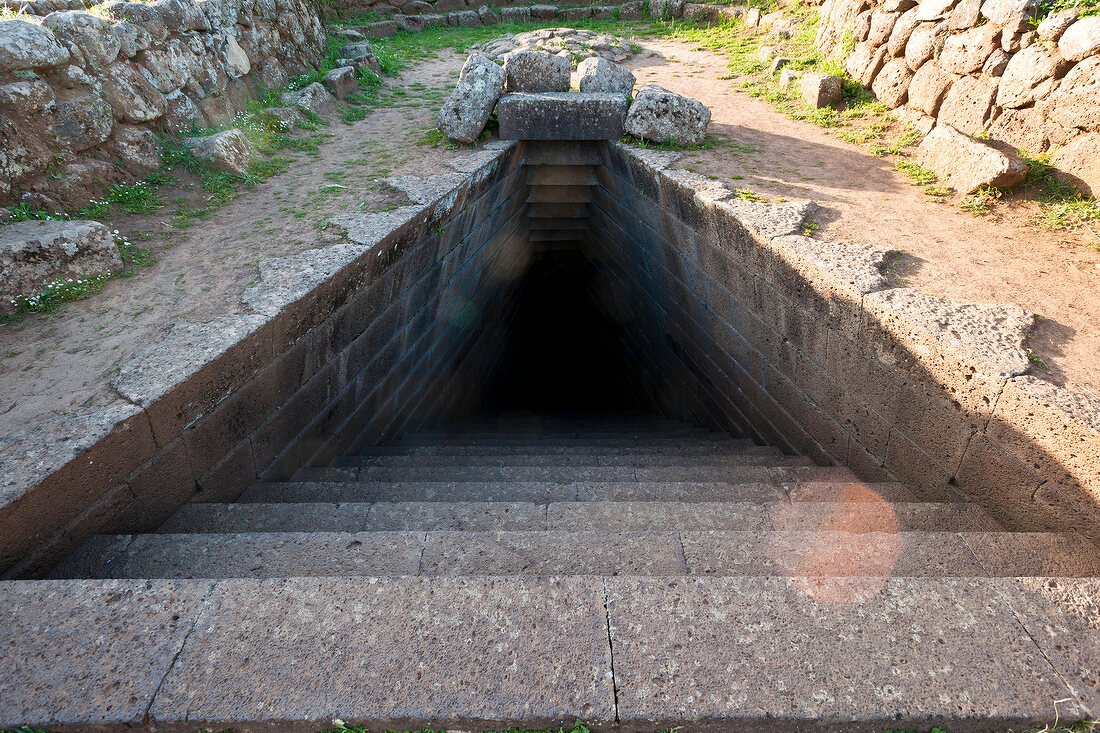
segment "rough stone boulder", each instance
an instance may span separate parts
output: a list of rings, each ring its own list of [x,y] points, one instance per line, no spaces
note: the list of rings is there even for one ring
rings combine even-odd
[[[631,96],[636,80],[635,75],[627,69],[621,66],[601,57],[589,57],[581,62],[577,67],[578,79],[578,90],[583,93],[621,93],[627,96]]]
[[[1017,32],[1021,32],[1027,29],[1030,19],[1039,12],[1039,0],[984,0],[980,13],[994,24]]]
[[[1075,186],[1085,195],[1096,197],[1100,196],[1100,133],[1092,133],[1079,136],[1057,151],[1052,161],[1058,170],[1058,176]]]
[[[872,89],[876,97],[890,108],[900,107],[907,99],[909,85],[914,75],[903,57],[888,62],[879,73],[872,84]]]
[[[355,92],[360,89],[356,73],[355,68],[349,66],[333,68],[323,76],[321,83],[334,94],[337,99],[344,99],[347,95]]]
[[[457,85],[440,110],[437,121],[440,129],[449,139],[468,144],[474,142],[481,133],[504,89],[505,70],[484,55],[476,52],[468,58],[461,72]]]
[[[0,227],[0,312],[14,312],[13,299],[19,296],[38,296],[48,284],[58,279],[73,280],[119,271],[123,264],[110,230],[102,224],[92,221],[26,221]]]
[[[281,102],[287,106],[293,106],[314,114],[321,115],[335,110],[336,99],[320,82],[314,82],[299,90],[285,93],[281,97]]]
[[[510,92],[564,92],[569,90],[571,66],[569,60],[561,56],[542,51],[519,50],[505,55],[504,71],[506,76],[506,89]]]
[[[842,81],[839,77],[820,73],[807,73],[800,78],[799,87],[804,101],[812,107],[819,108],[838,105],[842,99]]]
[[[258,152],[242,130],[235,128],[211,135],[190,139],[190,146],[194,156],[216,170],[238,175],[245,175],[252,160],[258,156]]]
[[[1058,49],[1065,58],[1075,62],[1100,51],[1100,16],[1091,16],[1076,21],[1064,32],[1058,42]]]
[[[0,20],[0,73],[22,70],[48,69],[66,63],[71,55],[50,30],[39,25],[19,20]]]
[[[1028,173],[1028,166],[1017,158],[961,133],[950,125],[939,124],[928,134],[915,151],[914,158],[919,164],[932,170],[960,193],[967,194],[984,185],[1007,188],[1022,182]]]
[[[70,11],[50,14],[43,19],[43,25],[50,29],[61,42],[68,46],[74,56],[82,56],[93,69],[99,70],[113,62],[118,56],[121,46],[121,41],[117,34],[113,25],[100,18],[85,12]]]
[[[636,137],[658,142],[669,140],[676,145],[698,145],[704,141],[707,127],[712,116],[708,107],[698,101],[678,95],[656,85],[648,85],[641,88],[629,109],[624,127],[625,132]]]
[[[1018,52],[1011,57],[1003,73],[997,94],[997,105],[1002,107],[1017,108],[1031,104],[1048,95],[1055,83],[1055,78],[1061,75],[1067,65],[1057,54],[1050,51],[1042,44],[1036,43]]]

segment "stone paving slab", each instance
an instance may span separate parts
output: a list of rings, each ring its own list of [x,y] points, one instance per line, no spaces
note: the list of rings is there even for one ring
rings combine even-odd
[[[1086,709],[1090,719],[1100,718],[1100,578],[1037,578],[1008,578],[996,581],[997,587],[1030,635],[1073,692],[1077,703]]]
[[[341,456],[334,459],[331,465],[339,467],[402,467],[409,466],[438,467],[496,466],[505,467],[535,466],[584,467],[706,467],[715,468],[732,465],[770,465],[780,456],[776,448],[763,447],[743,450],[730,456],[649,454],[641,451],[606,455],[596,453],[578,454],[532,453],[463,455],[459,454],[419,455],[414,454]]]
[[[546,524],[552,529],[578,531],[603,530],[626,531],[642,531],[657,528],[668,530],[757,530],[766,528],[767,510],[764,505],[751,503],[684,502],[615,502],[594,501],[549,504]]]
[[[1035,576],[1100,577],[1100,552],[1097,547],[1075,533],[1003,533],[966,533],[961,536],[970,547],[990,576]]]
[[[140,725],[158,687],[184,643],[211,586],[210,582],[138,581],[59,581],[0,582],[0,730],[27,724],[39,726],[99,724]]]
[[[778,732],[809,729],[864,730],[907,727],[926,729],[947,719],[951,731],[1000,730],[997,721],[1049,723],[1056,708],[1065,720],[1077,720],[1086,714],[997,591],[995,581],[969,578],[832,579],[815,584],[784,578],[607,579],[619,717],[626,726],[639,726],[649,720],[703,721],[716,718],[746,722],[746,729]]]
[[[546,506],[528,502],[457,502],[380,502],[372,506],[365,529],[373,531],[383,530],[470,531],[526,531],[542,530],[546,528]]]
[[[961,504],[898,502],[877,501],[825,502],[793,501],[769,506],[768,523],[767,528],[777,530],[832,530],[852,532],[941,531],[971,532],[984,531],[1003,531],[1000,525],[976,504]]]
[[[265,532],[259,533],[209,534],[150,534],[134,536],[124,552],[115,559],[107,559],[97,565],[93,562],[86,563],[88,577],[113,578],[244,578],[255,577],[417,575],[424,539],[422,532],[371,532],[349,533],[317,532]]]
[[[734,482],[766,480],[775,475],[783,476],[781,467],[813,466],[809,459],[765,456],[746,456],[736,464],[725,466],[695,465],[640,467],[631,465],[609,466],[547,464],[543,465],[483,464],[479,465],[409,466],[310,467],[301,469],[295,476],[296,480],[313,481],[359,480],[364,481],[559,481],[705,481]]]
[[[540,721],[567,715],[594,721],[614,720],[614,700],[602,581],[595,579],[402,578],[398,579],[303,579],[221,582],[214,589],[202,618],[157,696],[150,713],[155,720],[210,723],[217,729],[238,721],[316,721],[324,724],[333,719],[437,721],[441,720]]]
[[[827,480],[802,480],[785,483],[786,492],[791,501],[828,502],[920,502],[921,498],[902,483],[866,483],[856,480],[831,481]]]
[[[681,532],[689,574],[724,576],[820,576],[833,577],[856,576],[918,576],[922,577],[983,576],[987,573],[958,534],[945,532],[866,533],[793,531],[746,532],[725,531],[694,532]]]
[[[329,503],[325,502],[264,504],[248,503],[202,503],[194,502],[183,506],[155,531],[159,533],[223,533],[246,532],[357,532],[365,529],[371,507],[370,503]]]
[[[676,532],[545,531],[541,532],[502,532],[496,533],[428,532],[420,571],[426,575],[683,575],[686,571],[682,549]]]
[[[412,501],[419,502],[440,501],[493,501],[546,503],[573,500],[577,493],[573,485],[547,482],[288,482],[284,483],[258,483],[245,490],[238,502],[306,502],[310,501],[347,502]]]
[[[648,457],[655,456],[719,457],[727,455],[735,456],[744,451],[759,448],[747,439],[738,439],[721,448],[691,444],[679,445],[658,445],[594,446],[589,444],[568,446],[550,445],[531,446],[525,443],[499,446],[445,443],[441,444],[424,443],[416,445],[406,444],[368,447],[357,451],[360,456],[464,456],[526,455],[531,454],[570,456],[587,456],[644,455]]]
[[[782,501],[785,497],[783,488],[775,484],[750,482],[734,484],[699,482],[646,481],[609,483],[579,482],[573,485],[575,498],[579,501],[665,501],[688,502],[747,502],[758,503]]]

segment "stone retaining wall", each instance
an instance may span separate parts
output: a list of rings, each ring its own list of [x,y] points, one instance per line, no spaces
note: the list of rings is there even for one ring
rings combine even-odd
[[[182,322],[123,366],[112,384],[124,399],[98,412],[45,425],[9,439],[0,448],[0,567],[10,576],[38,575],[94,533],[150,532],[186,500],[228,502],[259,477],[284,477],[313,460],[324,462],[355,443],[372,443],[462,411],[480,399],[487,377],[484,363],[463,361],[475,342],[489,340],[475,358],[493,357],[494,332],[486,324],[507,324],[498,296],[507,282],[493,277],[503,245],[518,226],[524,188],[513,145],[480,153],[470,174],[437,175],[420,204],[382,213],[339,217],[353,243],[261,262],[261,281],[244,294],[248,314],[227,316],[202,324]]]
[[[18,20],[0,20],[0,204],[23,202],[35,209],[51,211],[84,206],[90,196],[113,183],[129,182],[159,167],[153,130],[180,131],[196,126],[224,126],[264,89],[283,88],[291,78],[317,67],[327,51],[327,36],[312,0],[264,0],[247,4],[236,0],[160,0],[152,3],[108,2],[89,11],[59,9],[73,4],[46,0],[28,6],[36,12],[59,8],[42,17],[29,14]]]
[[[643,327],[634,328],[636,359],[651,364],[650,375],[683,374],[675,392],[659,379],[645,386],[663,412],[701,421],[717,429],[734,429],[825,462],[844,464],[868,481],[903,480],[930,502],[961,496],[980,504],[1008,528],[1023,531],[1071,527],[1100,542],[1100,402],[1030,377],[1023,341],[1035,317],[1015,306],[956,304],[904,288],[890,288],[880,271],[888,251],[868,246],[822,242],[797,235],[802,217],[784,215],[784,208],[739,201],[720,185],[685,171],[663,172],[663,158],[610,144],[596,197],[592,223],[599,228],[609,275],[620,282],[627,302],[640,303]]]
[[[849,75],[874,91],[879,100],[902,111],[902,116],[926,133],[938,119],[968,134],[988,134],[989,138],[1034,154],[1054,149],[1053,164],[1070,174],[1083,193],[1100,194],[1100,17],[1076,18],[1076,11],[1061,11],[1038,23],[1033,19],[1039,5],[1032,0],[903,0],[827,0],[821,7],[822,21],[816,42],[829,56],[844,64]]]

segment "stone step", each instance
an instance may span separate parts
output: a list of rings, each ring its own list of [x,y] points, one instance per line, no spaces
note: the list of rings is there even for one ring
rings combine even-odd
[[[526,183],[530,186],[557,186],[561,185],[578,186],[592,186],[598,183],[593,165],[541,165],[527,167]]]
[[[1100,650],[1094,619],[1100,615],[1096,581],[1065,578],[857,578],[816,581],[778,577],[680,577],[510,577],[296,578],[208,580],[15,581],[0,583],[0,647],[6,651],[5,694],[0,696],[0,728],[27,726],[87,730],[148,727],[195,730],[199,721],[219,721],[216,727],[318,730],[335,715],[383,731],[396,720],[447,720],[450,729],[480,730],[484,721],[543,722],[581,715],[593,728],[657,729],[652,721],[684,721],[693,730],[796,730],[829,720],[828,730],[928,729],[933,723],[949,730],[997,729],[1008,719],[1027,729],[1052,721],[1095,717],[1100,691],[1091,681]]]
[[[527,203],[531,204],[550,203],[579,203],[584,204],[592,201],[592,188],[588,186],[560,185],[538,185],[529,187]]]
[[[340,456],[331,462],[334,467],[378,466],[382,467],[411,466],[429,467],[448,466],[628,466],[648,467],[669,466],[700,466],[755,465],[767,459],[780,460],[786,458],[778,449],[764,446],[754,447],[733,454],[712,456],[707,454],[692,456],[660,454],[652,455],[636,451],[609,455],[596,454],[518,453],[484,453],[467,455],[449,454],[408,454]]]
[[[595,426],[587,428],[548,426],[492,426],[451,426],[426,430],[407,436],[420,441],[458,439],[514,439],[519,438],[549,440],[560,439],[632,439],[630,440],[688,438],[715,439],[730,439],[728,435],[711,431],[703,428],[684,426],[672,426],[656,429],[648,426],[612,428]]]
[[[468,465],[426,466],[414,465],[395,467],[377,466],[305,467],[295,472],[294,481],[432,481],[455,482],[486,481],[620,482],[625,481],[688,481],[741,483],[796,478],[795,469],[817,470],[815,464],[806,457],[744,456],[739,463],[727,465],[601,466],[521,465]]]
[[[630,482],[479,482],[256,482],[237,499],[238,503],[284,503],[467,502],[532,502],[540,504],[581,501],[744,502],[758,503],[779,502],[798,496],[809,496],[816,501],[889,502],[919,502],[910,490],[900,484],[846,484],[840,481],[812,482],[813,493],[803,490],[809,483],[780,484],[776,483]]]
[[[534,243],[584,242],[588,240],[588,235],[587,231],[581,229],[563,230],[532,230],[529,234],[529,240]]]
[[[595,446],[588,444],[568,446],[543,446],[519,445],[501,446],[453,443],[393,444],[381,446],[374,446],[358,449],[356,455],[362,457],[387,456],[469,456],[475,458],[479,456],[539,455],[612,457],[617,456],[645,456],[650,457],[667,456],[723,458],[728,455],[736,456],[746,451],[771,448],[752,444],[751,440],[745,439],[725,445],[720,450],[710,446],[687,445],[671,446]]]
[[[552,219],[577,218],[587,222],[590,215],[588,203],[581,203],[562,202],[558,203],[528,203],[525,214],[528,219]]]
[[[556,452],[562,449],[573,449],[582,448],[596,451],[609,448],[658,449],[689,449],[693,451],[724,451],[737,450],[752,442],[742,438],[676,437],[649,437],[593,438],[573,437],[559,438],[547,436],[523,437],[482,438],[472,439],[467,436],[424,438],[411,436],[389,444],[394,446],[426,448],[445,447],[488,447],[514,449],[523,449],[531,453]]]
[[[682,530],[839,530],[851,532],[896,531],[1001,531],[1001,527],[978,506],[966,504],[864,502],[860,503],[790,502],[623,502],[593,501],[540,504],[532,502],[453,502],[287,503],[186,504],[158,529],[159,533],[305,532],[341,532],[419,530],[494,531],[537,530],[599,530],[632,531],[659,529]]]
[[[550,531],[487,532],[453,531],[293,532],[116,535],[95,536],[53,572],[52,577],[137,578],[215,578],[445,575],[574,575],[856,577],[1020,577],[1027,576],[1100,577],[1100,560],[1094,547],[1075,534],[1034,533],[938,532],[857,533],[828,531]]]

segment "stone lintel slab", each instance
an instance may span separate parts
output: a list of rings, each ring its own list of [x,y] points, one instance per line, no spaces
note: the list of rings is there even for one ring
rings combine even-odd
[[[274,724],[312,721],[326,725],[337,716],[349,722],[410,721],[438,724],[450,721],[547,722],[578,716],[595,723],[614,720],[614,699],[602,580],[598,578],[402,578],[298,579],[235,580],[218,583],[193,634],[157,695],[149,714],[157,722],[190,724],[190,731],[207,721],[215,728],[249,722]]]
[[[782,578],[612,578],[607,580],[619,718],[627,727],[646,721],[673,721],[694,728],[691,722],[740,721],[755,731],[924,729],[945,723],[953,731],[1001,730],[1011,726],[1048,723],[1058,711],[1062,720],[1076,720],[1088,715],[997,591],[996,581],[986,579],[848,578],[805,580]],[[1073,661],[1096,663],[1094,650]]]
[[[617,140],[623,135],[623,124],[628,108],[626,96],[619,94],[560,92],[541,93],[515,93],[502,96],[497,105],[500,135],[502,139],[523,140]]]

